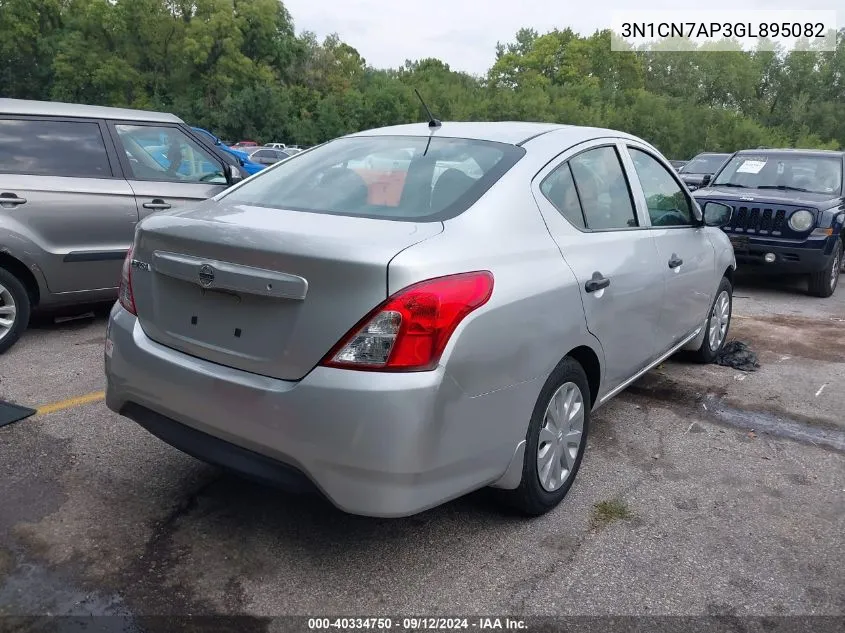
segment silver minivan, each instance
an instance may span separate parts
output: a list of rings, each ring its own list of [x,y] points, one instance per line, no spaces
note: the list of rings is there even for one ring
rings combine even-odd
[[[31,309],[115,300],[121,267],[139,221],[153,212],[177,208],[215,195],[243,177],[234,158],[220,152],[173,114],[52,102],[0,99],[0,354],[13,345],[27,325]]]

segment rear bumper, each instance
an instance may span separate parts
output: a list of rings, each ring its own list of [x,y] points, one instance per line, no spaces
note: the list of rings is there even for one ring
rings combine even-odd
[[[808,241],[798,245],[777,244],[772,241],[748,236],[736,236],[731,234],[735,255],[738,265],[749,268],[755,272],[786,274],[804,274],[817,272],[822,270],[829,264],[832,257],[835,238],[831,238]],[[747,243],[739,245],[733,242],[736,237],[747,238]],[[764,256],[771,252],[775,257],[774,262],[767,262]]]
[[[110,320],[105,365],[107,381],[106,402],[109,408],[141,424],[166,442],[187,453],[263,481],[299,490],[312,484],[339,508],[350,513],[374,516],[408,516],[499,480],[508,468],[518,441],[524,438],[530,407],[517,416],[535,385],[528,384],[469,399],[442,368],[431,372],[392,374],[348,371],[319,367],[296,383],[235,370],[184,354],[148,339],[137,319],[116,304]],[[507,436],[484,431],[495,413],[515,423]]]

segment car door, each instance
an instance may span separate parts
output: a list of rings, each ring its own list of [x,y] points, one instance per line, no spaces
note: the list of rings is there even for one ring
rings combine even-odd
[[[657,250],[651,234],[638,213],[620,161],[619,148],[613,138],[577,146],[563,154],[536,176],[533,189],[549,230],[578,281],[588,329],[599,340],[605,355],[605,382],[609,391],[624,382],[656,357],[657,350],[654,327],[659,319],[664,297],[664,280]]]
[[[715,290],[715,249],[707,236],[703,224],[696,218],[693,201],[673,172],[653,150],[644,145],[627,143],[626,148],[630,177],[636,198],[645,209],[660,256],[661,268],[665,281],[667,299],[658,324],[659,345],[666,350],[672,347],[703,323],[708,314]]]
[[[129,183],[136,196],[141,218],[159,210],[176,209],[209,198],[224,190],[229,185],[223,161],[189,135],[177,124],[126,122],[110,122],[109,127]]]
[[[122,176],[113,147],[106,143],[107,132],[105,123],[96,119],[10,116],[2,116],[0,120],[0,247],[25,250],[42,271],[50,292],[56,294],[117,288],[119,281],[121,264],[132,241],[138,214],[133,191]]]

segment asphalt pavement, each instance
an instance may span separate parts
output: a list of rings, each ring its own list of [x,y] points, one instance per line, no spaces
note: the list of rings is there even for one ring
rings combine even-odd
[[[828,300],[809,297],[801,287],[745,280],[737,286],[731,337],[746,341],[760,355],[761,369],[749,374],[726,367],[692,365],[679,358],[667,362],[597,412],[584,463],[570,494],[555,511],[528,521],[502,512],[489,490],[479,492],[414,517],[388,520],[348,516],[316,498],[290,496],[232,476],[170,448],[131,422],[109,412],[101,401],[105,311],[81,321],[36,324],[0,361],[0,397],[41,409],[38,415],[0,429],[0,615],[194,615],[214,613],[264,615],[386,614],[471,615],[845,615],[845,451],[836,448],[845,435],[842,411],[845,400],[845,286]]]

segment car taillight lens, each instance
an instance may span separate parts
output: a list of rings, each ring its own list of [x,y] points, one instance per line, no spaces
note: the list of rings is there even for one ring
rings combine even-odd
[[[130,248],[124,261],[122,269],[118,296],[121,306],[132,314],[137,315],[132,287],[131,276],[131,263],[133,256],[133,249]]]
[[[494,282],[493,275],[486,270],[436,278],[412,285],[396,293],[364,318],[336,345],[322,361],[321,365],[340,368],[376,371],[427,371],[435,368],[453,332],[465,317],[488,301],[492,293]]]

